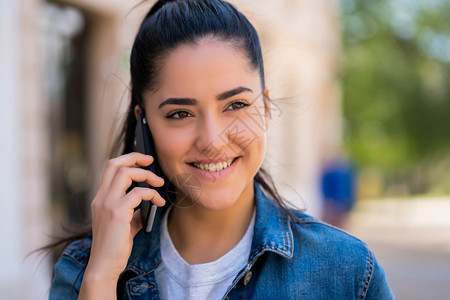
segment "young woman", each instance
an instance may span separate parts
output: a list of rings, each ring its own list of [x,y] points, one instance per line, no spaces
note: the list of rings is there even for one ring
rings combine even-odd
[[[157,2],[144,19],[134,42],[131,57],[131,101],[123,133],[123,155],[108,161],[97,195],[92,203],[92,233],[68,246],[55,266],[55,274],[50,293],[50,299],[257,299],[389,299],[393,298],[383,270],[365,244],[353,237],[301,212],[287,210],[269,177],[261,168],[266,146],[266,131],[269,125],[270,110],[269,93],[265,85],[262,56],[257,33],[247,19],[230,4],[221,0],[174,0]],[[135,128],[141,114],[146,118],[157,154],[153,157],[133,151]],[[138,207],[142,200],[159,206],[151,233],[144,233]],[[161,177],[144,168],[157,163],[161,171]],[[153,188],[132,186],[132,182],[145,182]]]

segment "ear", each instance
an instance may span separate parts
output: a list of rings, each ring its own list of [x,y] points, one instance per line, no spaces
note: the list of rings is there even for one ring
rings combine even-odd
[[[267,132],[269,125],[269,121],[271,118],[271,105],[269,91],[267,88],[264,91],[264,104],[265,110],[264,117],[265,129]]]
[[[141,111],[141,107],[138,105],[136,105],[134,109],[134,112],[136,120],[140,119],[139,118],[140,113]]]

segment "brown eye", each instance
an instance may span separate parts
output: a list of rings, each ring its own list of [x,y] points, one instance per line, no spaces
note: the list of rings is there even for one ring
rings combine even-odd
[[[236,101],[232,103],[227,107],[227,110],[238,110],[243,108],[249,106],[249,104],[243,101]]]
[[[166,118],[171,119],[183,119],[189,117],[191,114],[189,112],[185,111],[176,111],[166,116]]]

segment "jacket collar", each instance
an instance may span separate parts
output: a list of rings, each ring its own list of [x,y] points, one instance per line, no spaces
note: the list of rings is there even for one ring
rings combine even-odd
[[[250,256],[249,258],[250,262],[254,262],[259,255],[266,251],[271,251],[289,259],[293,257],[293,237],[290,219],[282,209],[268,196],[264,193],[258,184],[254,182],[255,197],[256,203],[256,212],[254,234]]]
[[[271,198],[267,196],[256,182],[254,182],[256,209],[255,223],[253,240],[249,259],[249,263],[253,264],[260,255],[268,250],[289,259],[293,257],[293,236],[289,218],[274,202]],[[159,234],[162,217],[168,207],[158,208],[153,231],[147,234],[141,231],[135,236],[133,250],[128,262],[127,270],[131,270],[138,274],[145,274],[155,269],[161,261],[160,246],[160,239]]]

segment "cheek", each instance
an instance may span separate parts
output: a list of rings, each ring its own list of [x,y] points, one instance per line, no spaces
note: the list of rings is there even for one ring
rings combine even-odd
[[[262,156],[264,154],[266,135],[264,119],[258,107],[252,106],[244,112],[237,118],[236,117],[228,127],[228,140],[231,147],[235,153],[244,153],[258,156],[260,151]],[[259,153],[254,153],[255,151]]]
[[[159,163],[165,174],[169,177],[174,176],[177,171],[176,168],[176,164],[183,160],[183,156],[189,149],[191,144],[190,137],[191,135],[182,130],[178,129],[171,129],[167,127],[163,126],[156,126],[151,127],[151,128]]]
[[[257,165],[258,169],[261,165],[263,161],[265,155],[266,145],[266,139],[267,139],[264,115],[264,107],[255,106],[247,111],[247,117],[244,122],[246,126],[248,133],[247,135],[249,140],[251,139],[252,141],[247,147],[248,151],[244,151],[250,156],[252,165]]]

